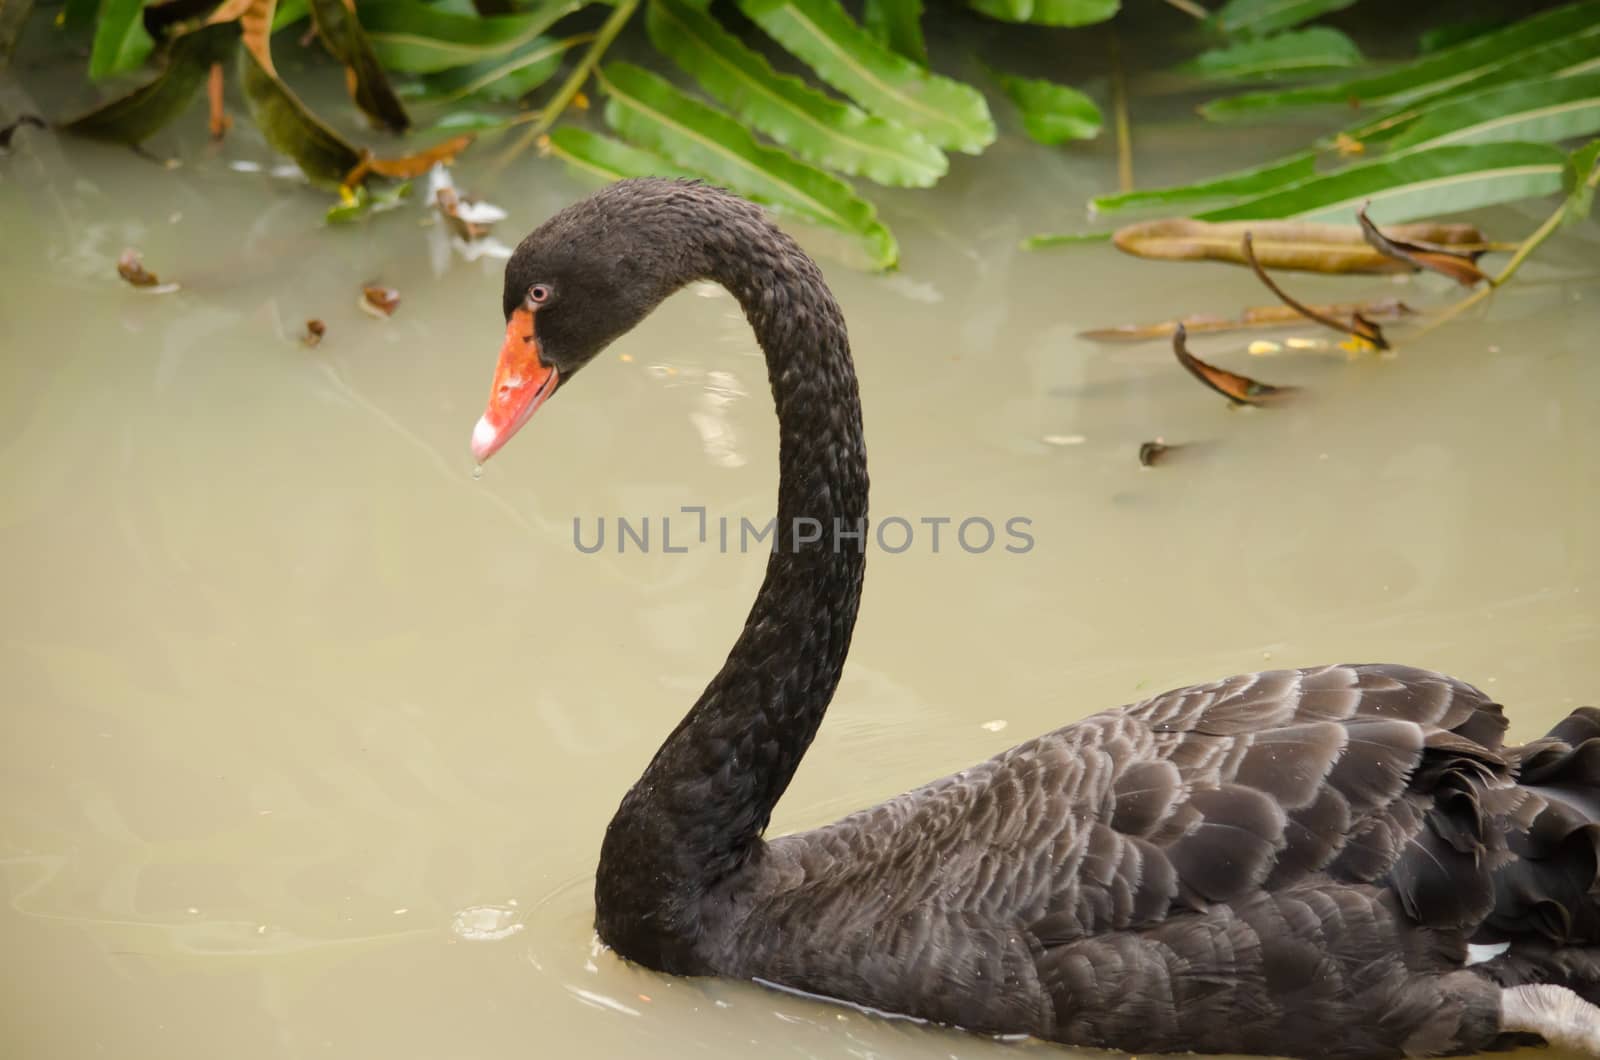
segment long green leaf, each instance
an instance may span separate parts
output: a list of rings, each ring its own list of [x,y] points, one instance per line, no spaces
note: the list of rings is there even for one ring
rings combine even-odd
[[[698,81],[707,93],[757,129],[808,161],[853,175],[860,175],[885,184],[923,187],[931,185],[948,170],[945,156],[912,129],[871,115],[809,87],[801,79],[775,72],[765,58],[748,48],[720,26],[711,15],[679,0],[651,0],[646,21],[652,43]]]
[[[1065,27],[1075,27],[1106,21],[1116,14],[1120,6],[1120,0],[968,0],[968,6],[985,15],[1003,21]]]
[[[63,125],[64,131],[99,139],[137,145],[181,114],[193,100],[213,63],[223,61],[240,40],[237,25],[224,24],[201,27],[174,37],[164,67],[154,80]]]
[[[316,32],[330,53],[347,68],[353,78],[355,102],[365,113],[391,131],[402,132],[410,126],[410,119],[391,86],[353,7],[347,7],[345,0],[311,0],[310,8]]]
[[[264,67],[249,47],[241,49],[238,66],[240,81],[249,109],[266,142],[276,151],[293,159],[312,182],[328,187],[336,187],[361,161],[361,155],[354,147],[314,116],[274,73]]]
[[[1049,145],[1075,140],[1091,139],[1099,135],[1103,122],[1102,114],[1094,102],[1078,90],[1041,79],[1032,79],[993,71],[994,75],[1022,115],[1025,131],[1036,141]]]
[[[1349,223],[1362,203],[1371,200],[1370,214],[1377,223],[1397,223],[1549,194],[1560,189],[1566,154],[1552,147],[1538,144],[1507,143],[1443,147],[1368,163],[1296,184],[1248,201],[1199,215],[1201,220],[1229,220],[1287,218]]]
[[[1587,0],[1535,15],[1503,29],[1491,32],[1384,73],[1358,79],[1279,92],[1249,93],[1211,102],[1202,108],[1203,115],[1214,120],[1235,120],[1281,110],[1322,105],[1347,105],[1353,100],[1361,104],[1398,103],[1477,80],[1498,71],[1514,70],[1524,56],[1578,34],[1594,34],[1600,25],[1600,0]],[[1596,49],[1600,49],[1600,37],[1594,37]]]
[[[1219,31],[1231,36],[1245,35],[1260,36],[1291,28],[1314,18],[1352,6],[1357,0],[1229,0],[1212,16]]]
[[[1569,78],[1514,83],[1450,100],[1423,115],[1388,142],[1391,151],[1414,150],[1451,144],[1516,141],[1552,142],[1600,132],[1600,72]]]
[[[1348,36],[1330,27],[1313,27],[1303,30],[1286,32],[1258,40],[1251,40],[1204,52],[1182,67],[1184,71],[1205,78],[1220,80],[1238,80],[1260,78],[1284,78],[1359,65],[1364,61],[1361,52]]]
[[[1362,142],[1383,141],[1392,138],[1442,104],[1498,86],[1534,80],[1555,80],[1600,71],[1600,23],[1567,39],[1519,53],[1514,64],[1505,64],[1471,79],[1409,101],[1396,108],[1342,130],[1344,137]]]
[[[1600,138],[1590,142],[1570,155],[1563,172],[1563,188],[1569,197],[1564,209],[1563,223],[1573,223],[1589,216],[1597,188],[1600,184]]]
[[[89,77],[97,80],[134,70],[141,66],[152,51],[154,44],[142,22],[142,0],[101,0],[89,66]]]
[[[910,60],[883,47],[855,23],[836,0],[739,0],[741,9],[767,33],[812,68],[826,82],[874,114],[917,130],[936,146],[976,154],[993,141],[996,132],[984,97],[972,87],[930,73]]]
[[[546,82],[555,74],[567,52],[592,40],[592,34],[579,34],[560,41],[541,36],[494,58],[421,77],[420,88],[411,94],[416,98],[437,103],[450,103],[473,96],[505,102],[518,100]]]
[[[1091,210],[1098,215],[1137,209],[1186,205],[1211,201],[1257,196],[1278,188],[1310,179],[1315,175],[1316,151],[1305,151],[1264,165],[1191,184],[1142,190],[1097,197],[1090,200]]]
[[[610,63],[599,75],[607,96],[606,121],[623,136],[688,169],[701,173],[750,198],[862,239],[880,269],[894,266],[898,252],[893,237],[877,218],[874,209],[842,181],[778,149],[760,145],[746,127],[733,118],[687,96],[657,76],[629,63]]]
[[[512,15],[481,17],[440,10],[416,0],[380,0],[361,5],[361,20],[383,66],[392,72],[430,73],[487,60],[513,51],[534,39],[557,20],[584,5],[585,0],[543,0],[527,12]]]
[[[567,125],[559,127],[549,134],[548,149],[550,154],[568,164],[574,171],[608,181],[637,177],[685,177],[700,176],[642,149],[579,127]]]
[[[274,34],[308,17],[309,13],[309,0],[283,0],[275,6],[270,32]]]
[[[863,27],[876,39],[890,49],[924,66],[929,64],[921,22],[924,10],[922,0],[865,0],[863,7]]]

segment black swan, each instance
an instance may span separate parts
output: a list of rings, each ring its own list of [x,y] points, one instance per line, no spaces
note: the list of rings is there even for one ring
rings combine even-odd
[[[1449,1055],[1540,1041],[1600,1054],[1600,823],[1600,710],[1580,709],[1532,744],[1505,746],[1503,709],[1473,687],[1438,673],[1394,665],[1344,665],[1249,674],[1176,690],[1069,725],[968,769],[814,831],[767,840],[762,833],[833,697],[850,644],[861,588],[868,480],[857,386],[843,318],[816,265],[756,206],[705,184],[651,179],[619,182],[553,216],[521,243],[506,267],[503,302],[507,328],[488,407],[471,440],[482,462],[583,366],[687,282],[711,279],[738,298],[766,356],[780,430],[778,533],[756,601],[727,661],[627,794],[604,836],[595,891],[597,933],[617,954],[664,973],[749,978],[964,1029],[1140,1052],[1197,1051],[1344,1058]],[[844,531],[817,536],[802,521]]]

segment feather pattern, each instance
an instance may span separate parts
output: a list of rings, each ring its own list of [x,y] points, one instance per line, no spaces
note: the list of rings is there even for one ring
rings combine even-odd
[[[558,214],[522,243],[506,269],[507,317],[535,282],[562,295],[534,317],[541,354],[565,380],[685,282],[710,278],[737,296],[766,355],[780,431],[778,529],[762,588],[728,660],[625,797],[605,835],[596,882],[596,927],[619,954],[666,972],[746,977],[960,1027],[1138,1052],[1197,1051],[1344,1058],[1455,1054],[1528,1041],[1525,1026],[1502,1030],[1502,988],[1556,983],[1592,1000],[1600,993],[1600,711],[1584,708],[1529,745],[1506,747],[1503,709],[1472,686],[1432,671],[1392,665],[1341,665],[1246,674],[1170,691],[1072,724],[824,828],[768,840],[762,835],[838,684],[860,599],[865,557],[836,537],[798,535],[795,520],[859,530],[866,517],[867,478],[860,408],[843,317],[814,264],[753,205],[701,184],[647,180],[621,182]],[[1521,1014],[1537,1025],[1550,999],[1518,994]]]

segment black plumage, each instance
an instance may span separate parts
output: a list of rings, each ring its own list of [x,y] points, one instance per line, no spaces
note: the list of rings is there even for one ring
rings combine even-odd
[[[1341,1058],[1464,1053],[1531,1040],[1528,1029],[1571,1043],[1530,1012],[1551,997],[1501,991],[1524,984],[1563,984],[1592,999],[1600,992],[1600,907],[1595,899],[1600,806],[1600,711],[1580,710],[1540,741],[1508,748],[1502,708],[1470,685],[1426,670],[1386,665],[1343,665],[1248,674],[1172,691],[1080,721],[822,829],[768,840],[762,835],[836,688],[852,634],[865,566],[860,549],[830,533],[813,542],[794,532],[797,518],[851,531],[864,525],[868,482],[859,402],[843,317],[815,265],[754,206],[699,183],[631,180],[561,212],[521,243],[506,271],[508,317],[535,283],[559,295],[533,315],[542,358],[565,382],[601,349],[685,283],[709,278],[737,296],[766,354],[780,428],[778,539],[745,627],[722,668],[623,800],[605,836],[595,888],[599,936],[622,956],[671,973],[752,978],[960,1027],[1140,1052],[1191,1050]]]

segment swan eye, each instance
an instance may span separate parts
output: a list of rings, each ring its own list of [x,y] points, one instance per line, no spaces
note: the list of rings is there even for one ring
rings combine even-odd
[[[545,284],[534,284],[529,288],[527,297],[529,302],[534,305],[541,305],[547,303],[553,296],[553,291],[551,287]]]

